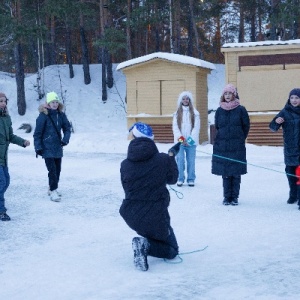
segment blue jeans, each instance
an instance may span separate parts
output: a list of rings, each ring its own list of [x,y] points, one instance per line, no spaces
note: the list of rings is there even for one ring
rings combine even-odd
[[[176,156],[176,159],[179,173],[178,180],[184,182],[185,180],[185,161],[186,159],[187,169],[187,182],[195,181],[196,176],[195,173],[195,165],[196,149],[196,145],[191,146],[187,146],[181,145],[180,148],[179,152]]]
[[[7,211],[7,210],[5,207],[5,203],[4,194],[6,191],[10,183],[10,176],[8,172],[8,167],[4,166],[0,166],[0,213],[3,213]]]

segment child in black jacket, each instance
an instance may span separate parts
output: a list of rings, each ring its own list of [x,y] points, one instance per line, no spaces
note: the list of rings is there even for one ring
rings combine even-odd
[[[168,207],[170,202],[170,196],[166,184],[175,184],[178,177],[178,171],[175,156],[178,152],[180,147],[179,143],[169,150],[169,154],[159,153],[157,148],[153,140],[152,128],[146,124],[138,122],[133,125],[130,130],[134,138],[129,144],[127,157],[121,164],[121,182],[125,193],[125,197],[120,208],[120,213],[123,218],[129,227],[137,232],[141,237],[134,237],[132,241],[132,245],[134,253],[134,263],[136,268],[143,271],[148,271],[147,255],[161,258],[174,259],[178,253],[178,246],[174,232],[170,224],[170,216],[168,211]]]
[[[288,204],[292,204],[297,202],[300,210],[300,180],[298,180],[296,176],[300,173],[300,106],[300,88],[295,88],[290,91],[288,100],[286,104],[282,110],[274,117],[269,126],[272,131],[278,131],[281,126],[283,130],[284,146],[284,150],[285,172],[286,172],[289,185],[289,197],[287,201]]]

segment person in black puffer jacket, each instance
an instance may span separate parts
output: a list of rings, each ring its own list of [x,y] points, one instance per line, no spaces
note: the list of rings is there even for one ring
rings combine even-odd
[[[249,132],[250,126],[250,120],[246,108],[240,104],[236,89],[232,84],[227,84],[224,89],[221,97],[220,106],[217,110],[215,116],[215,127],[217,132],[213,146],[212,169],[212,174],[221,175],[223,180],[223,192],[224,196],[223,203],[225,205],[238,205],[238,199],[240,190],[241,176],[247,173],[246,150],[245,142]]]
[[[282,110],[276,115],[270,123],[269,126],[272,131],[278,131],[281,126],[283,130],[284,147],[284,151],[285,171],[286,172],[289,185],[289,198],[287,201],[288,204],[292,204],[298,202],[299,208],[300,210],[300,180],[297,180],[296,175],[300,176],[299,172],[300,166],[300,88],[295,88],[290,91],[288,100],[286,104]]]
[[[129,130],[132,134],[134,139],[130,143],[128,149],[127,158],[121,164],[120,172],[122,185],[125,193],[125,197],[119,211],[128,226],[142,236],[133,238],[132,243],[134,254],[134,263],[136,268],[143,271],[148,271],[147,255],[161,258],[174,259],[178,253],[178,244],[173,230],[170,224],[170,216],[168,212],[168,207],[170,203],[170,196],[166,184],[175,184],[178,177],[178,171],[175,156],[179,152],[180,142],[169,150],[169,154],[159,153],[158,149],[153,140],[152,128],[146,124],[139,122],[133,125]]]

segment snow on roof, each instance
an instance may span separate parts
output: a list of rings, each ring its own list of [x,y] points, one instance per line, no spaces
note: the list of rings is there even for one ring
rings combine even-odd
[[[216,68],[213,64],[203,60],[188,56],[184,55],[169,53],[161,52],[157,52],[151,54],[125,61],[121,63],[117,66],[117,70],[119,70],[133,65],[138,64],[155,59],[157,58],[179,63],[191,65],[199,67],[207,68],[208,69],[215,70]]]
[[[288,40],[284,41],[280,40],[264,41],[254,42],[236,43],[226,43],[221,47],[224,48],[231,48],[250,47],[264,46],[277,45],[287,45],[296,44],[300,44],[300,39],[297,39],[293,40]]]

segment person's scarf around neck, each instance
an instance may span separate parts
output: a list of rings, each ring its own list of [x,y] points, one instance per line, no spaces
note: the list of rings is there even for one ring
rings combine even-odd
[[[227,102],[225,101],[220,103],[220,107],[224,109],[225,110],[231,110],[235,108],[240,105],[240,101],[237,99],[235,99],[229,102]]]

